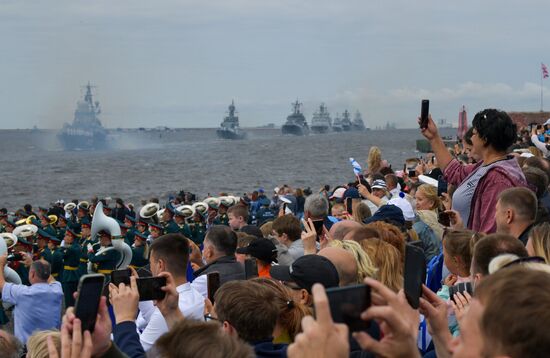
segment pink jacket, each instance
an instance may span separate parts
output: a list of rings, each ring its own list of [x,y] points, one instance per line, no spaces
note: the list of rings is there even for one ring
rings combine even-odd
[[[526,187],[528,186],[522,171],[514,157],[510,157],[506,160],[502,160],[499,165],[489,170],[485,176],[481,178],[475,190],[471,203],[470,218],[468,228],[476,232],[493,233],[496,231],[495,213],[499,194],[504,190],[513,187],[521,186]],[[454,158],[444,170],[444,177],[447,182],[458,187],[468,175],[476,170],[484,164],[482,162],[475,164],[463,165]],[[467,218],[461,218],[466,222]]]

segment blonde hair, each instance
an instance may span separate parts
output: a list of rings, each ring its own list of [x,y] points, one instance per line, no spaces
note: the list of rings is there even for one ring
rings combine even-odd
[[[27,345],[27,357],[32,358],[48,358],[49,356],[48,350],[47,341],[48,336],[51,336],[53,342],[58,353],[58,355],[61,351],[61,335],[59,331],[55,330],[45,330],[36,332],[28,338]]]
[[[421,184],[417,189],[417,193],[420,192],[426,197],[426,199],[433,202],[432,206],[429,210],[435,210],[440,208],[441,206],[441,201],[438,196],[437,193],[437,188],[433,186],[426,184]]]
[[[545,222],[534,227],[531,231],[529,235],[534,252],[534,256],[539,256],[544,258],[547,264],[550,264],[550,223]]]
[[[382,167],[382,155],[381,151],[378,147],[374,146],[372,146],[369,151],[367,162],[369,172],[371,175],[375,173],[379,172]]]
[[[379,234],[379,238],[395,247],[400,254],[401,260],[404,261],[405,249],[405,241],[406,237],[401,231],[401,230],[394,225],[384,222],[380,221],[376,221],[368,224],[364,227],[375,229]]]
[[[328,245],[330,247],[334,247],[341,248],[353,254],[356,260],[358,269],[357,276],[357,283],[362,283],[365,277],[376,278],[377,269],[368,255],[356,241],[348,240],[331,240]]]
[[[360,244],[363,249],[373,261],[378,270],[377,275],[377,279],[395,292],[398,292],[403,286],[403,263],[401,259],[399,251],[392,245],[378,238],[368,238],[360,241]]]
[[[363,221],[367,218],[371,217],[372,213],[368,205],[360,201],[356,202],[352,202],[353,218],[353,220],[359,222],[357,223],[363,224]]]
[[[268,238],[271,234],[272,236],[272,231],[273,221],[268,221],[270,222],[267,222],[262,225],[261,224],[260,231],[262,232],[263,236],[264,237]]]

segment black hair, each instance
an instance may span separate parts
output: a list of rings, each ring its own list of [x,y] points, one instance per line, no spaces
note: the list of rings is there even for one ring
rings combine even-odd
[[[237,248],[237,244],[238,240],[236,233],[229,227],[224,225],[214,225],[207,231],[206,235],[206,239],[214,246],[215,250],[227,256],[233,256]]]
[[[176,276],[185,276],[187,271],[187,265],[189,260],[190,246],[188,239],[180,233],[172,233],[161,236],[153,241],[149,250],[156,259],[163,259],[165,262],[169,271]]]
[[[466,132],[464,135],[463,140],[469,145],[473,145],[472,138],[471,140],[473,133],[473,128],[475,127],[470,127]]]
[[[486,142],[485,146],[491,146],[496,150],[500,152],[505,152],[515,141],[517,137],[517,126],[512,120],[506,112],[493,109],[485,109],[475,115],[472,124],[476,131],[479,138],[485,140]]]

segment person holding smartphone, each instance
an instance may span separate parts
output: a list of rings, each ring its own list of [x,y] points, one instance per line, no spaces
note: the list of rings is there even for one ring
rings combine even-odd
[[[514,156],[508,156],[508,149],[515,141],[517,137],[517,128],[507,113],[494,109],[485,109],[475,115],[473,120],[472,153],[479,156],[480,162],[474,165],[464,165],[452,157],[446,147],[431,116],[427,120],[426,126],[421,129],[422,134],[429,141],[436,158],[444,173],[444,178],[449,184],[457,187],[452,198],[452,209],[458,212],[469,229],[480,232],[491,233],[496,231],[495,213],[498,196],[505,189],[518,186],[527,187],[527,182]]]

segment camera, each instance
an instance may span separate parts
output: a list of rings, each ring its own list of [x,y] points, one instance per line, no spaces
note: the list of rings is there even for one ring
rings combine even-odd
[[[21,261],[25,258],[24,257],[21,253],[15,253],[8,255],[7,260],[9,262]]]

